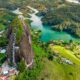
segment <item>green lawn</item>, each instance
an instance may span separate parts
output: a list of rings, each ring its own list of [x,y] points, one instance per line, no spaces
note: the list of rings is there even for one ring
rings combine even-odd
[[[56,51],[62,56],[70,60],[74,63],[78,65],[80,65],[80,59],[77,58],[72,51],[68,50],[63,47],[59,46],[55,45],[57,46],[51,46],[50,44],[49,48],[50,47],[52,51]]]

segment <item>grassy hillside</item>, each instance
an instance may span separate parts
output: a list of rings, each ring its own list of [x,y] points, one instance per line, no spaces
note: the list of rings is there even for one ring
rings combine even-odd
[[[43,50],[42,48],[37,45],[33,44],[33,48],[35,53],[35,64],[32,70],[29,70],[21,72],[17,77],[16,80],[80,80],[80,75],[79,77],[80,73],[80,66],[76,65],[71,65],[64,63],[65,64],[58,62],[60,61],[53,59],[54,60],[50,60],[47,58],[48,54],[48,53]]]
[[[44,61],[44,65],[45,65],[44,69],[38,79],[39,80],[79,80],[80,79],[79,74],[80,76],[80,67],[76,66],[74,66],[66,64],[59,64],[58,62],[50,61],[46,59]]]
[[[79,59],[73,54],[75,53],[71,51],[64,48],[65,47],[57,46],[50,46],[51,50],[53,51],[57,51],[57,54],[58,52],[61,56],[66,58],[70,60],[74,63],[78,65],[80,65],[80,59]]]

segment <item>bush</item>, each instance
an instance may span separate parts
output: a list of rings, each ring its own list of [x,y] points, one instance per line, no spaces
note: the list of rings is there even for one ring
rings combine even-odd
[[[1,54],[0,52],[0,67],[6,59],[6,54]]]
[[[8,39],[4,37],[0,37],[0,47],[2,47],[7,46],[8,42]]]

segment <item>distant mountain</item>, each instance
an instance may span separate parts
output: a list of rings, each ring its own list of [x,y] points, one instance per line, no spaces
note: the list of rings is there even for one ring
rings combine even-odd
[[[63,0],[50,0],[51,1],[49,2],[49,0],[4,0],[0,0],[0,7],[6,7],[12,9],[13,9],[19,6],[19,7],[22,6],[27,5],[33,3],[35,3],[31,5],[34,5],[36,3],[40,3],[41,1],[41,4],[46,2],[47,3],[48,3],[58,1],[65,1]]]

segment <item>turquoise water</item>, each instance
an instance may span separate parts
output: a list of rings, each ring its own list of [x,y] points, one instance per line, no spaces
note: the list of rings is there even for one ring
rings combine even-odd
[[[80,41],[80,39],[78,38],[76,38],[65,32],[60,32],[52,30],[48,28],[44,28],[42,31],[42,36],[41,34],[40,40],[43,41],[47,42],[53,40],[59,40],[68,41],[72,40],[76,41]]]
[[[80,39],[78,38],[76,38],[65,32],[64,31],[60,32],[53,30],[52,31],[49,27],[51,26],[45,27],[43,25],[43,29],[41,26],[42,30],[41,28],[42,34],[40,38],[41,41],[47,42],[53,40],[57,40],[70,41],[71,40],[76,41],[80,41]],[[38,29],[38,26],[31,25],[33,29]]]
[[[30,14],[31,18],[30,18],[32,21],[31,26],[32,28],[37,30],[38,29],[42,31],[42,36],[41,34],[40,40],[46,42],[53,40],[57,40],[70,41],[71,40],[76,41],[80,41],[80,39],[78,38],[76,38],[65,32],[64,31],[60,32],[53,30],[50,29],[51,26],[43,26],[41,19],[41,17],[40,17],[35,14]]]

